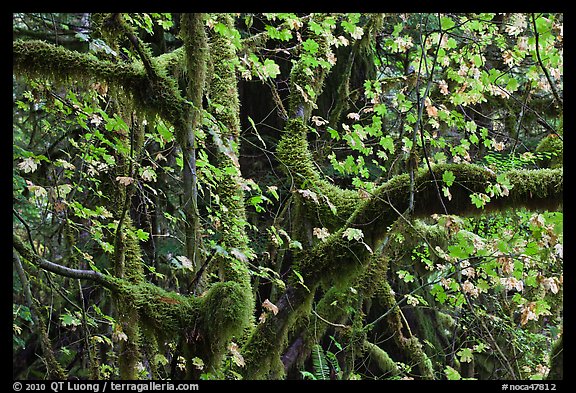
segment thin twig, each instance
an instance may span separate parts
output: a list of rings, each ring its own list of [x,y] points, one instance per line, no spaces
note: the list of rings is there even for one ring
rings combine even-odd
[[[563,101],[560,97],[556,89],[555,85],[552,81],[547,69],[544,65],[541,58],[539,48],[539,34],[537,29],[536,22],[535,13],[531,13],[535,37],[535,48],[538,62],[543,71],[550,86],[553,94],[555,98],[562,107],[563,105]]]

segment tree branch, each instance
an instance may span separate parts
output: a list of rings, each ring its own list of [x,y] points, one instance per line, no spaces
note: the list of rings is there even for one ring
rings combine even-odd
[[[531,13],[535,37],[535,49],[537,57],[538,62],[543,71],[550,86],[554,96],[558,103],[563,107],[563,101],[560,97],[547,69],[544,65],[541,58],[539,48],[539,35],[536,24],[536,19],[534,13]]]
[[[13,246],[18,252],[21,255],[26,259],[30,261],[40,268],[66,277],[80,279],[86,279],[94,281],[109,289],[117,289],[117,286],[103,274],[92,270],[86,270],[74,269],[54,263],[43,258],[36,254],[26,246],[17,235],[13,235]]]
[[[175,81],[163,76],[150,79],[141,65],[137,63],[127,64],[98,59],[93,55],[69,50],[62,47],[37,40],[24,41],[20,40],[13,42],[13,69],[15,73],[32,77],[48,78],[54,81],[66,82],[71,78],[82,81],[102,81],[122,87],[128,91],[134,99],[137,106],[151,113],[156,113],[178,128],[183,127],[186,121],[186,112],[187,104],[180,94]]]

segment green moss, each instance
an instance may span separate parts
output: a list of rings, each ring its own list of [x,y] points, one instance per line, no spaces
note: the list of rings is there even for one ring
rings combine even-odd
[[[550,354],[550,370],[547,377],[548,380],[563,380],[563,334],[554,344],[552,350]]]
[[[321,94],[324,87],[324,81],[329,69],[321,66],[311,67],[304,61],[300,60],[293,65],[290,76],[290,89],[291,93],[289,97],[289,114],[291,118],[295,117],[299,117],[306,121],[308,120],[315,105],[317,98]],[[330,47],[325,36],[318,36],[310,32],[310,38],[315,40],[319,45],[315,57],[326,59]],[[313,90],[313,96],[310,96],[309,90]],[[306,99],[303,94],[307,95]]]
[[[212,104],[216,108],[214,114],[217,120],[221,122],[225,127],[222,131],[223,140],[228,140],[229,136],[238,141],[240,130],[239,107],[239,101],[237,87],[237,80],[235,70],[236,54],[234,45],[225,37],[218,33],[214,33],[209,40],[211,58],[212,76],[209,87],[209,94]],[[233,28],[233,18],[228,14],[218,14],[216,21],[224,24],[229,28]]]
[[[277,367],[277,361],[280,357],[280,350],[284,343],[279,343],[277,339],[277,332],[274,325],[269,323],[264,323],[257,326],[245,348],[244,357],[246,361],[245,369],[242,371],[245,379],[256,380],[267,379],[272,369]]]
[[[539,161],[541,167],[558,168],[563,167],[563,140],[555,134],[552,134],[542,139],[534,152],[544,157]]]
[[[32,77],[47,78],[60,84],[65,85],[73,81],[88,83],[98,81],[103,81],[122,87],[135,101],[137,108],[142,112],[154,115],[158,114],[178,128],[185,124],[185,111],[188,107],[178,91],[176,80],[166,77],[165,73],[158,71],[155,78],[149,78],[142,64],[133,63],[129,64],[101,60],[90,54],[75,52],[56,45],[37,40],[24,41],[20,40],[13,43],[13,68],[15,73]]]
[[[399,375],[399,371],[397,366],[393,359],[388,355],[388,353],[376,345],[367,341],[364,341],[364,348],[368,353],[369,361],[374,362],[383,373],[382,377],[387,377]]]
[[[197,325],[202,330],[199,338],[194,344],[189,356],[197,356],[203,359],[208,371],[214,372],[220,370],[228,345],[233,337],[239,338],[247,327],[251,325],[252,319],[252,304],[251,292],[247,292],[239,283],[229,281],[214,284],[203,299],[200,312],[201,324]]]
[[[170,76],[175,79],[181,78],[186,72],[185,64],[184,47],[179,47],[171,52],[162,54],[154,58],[155,63],[157,64],[160,69],[165,70],[166,74]]]
[[[246,292],[245,288],[238,283],[229,281],[215,284],[204,298],[204,302],[202,308],[202,313],[205,327],[211,336],[211,341],[216,343],[228,341],[232,336],[242,334],[243,329],[249,325],[252,319],[251,298],[251,294]]]
[[[222,245],[229,250],[236,249],[242,253],[249,248],[245,228],[247,224],[244,202],[244,195],[241,185],[241,179],[237,161],[239,153],[240,120],[239,113],[239,102],[235,69],[236,52],[231,40],[214,31],[209,40],[211,76],[208,91],[208,95],[212,105],[209,109],[220,126],[217,136],[229,151],[222,151],[218,146],[217,165],[222,171],[224,177],[219,181],[216,191],[220,198],[220,203],[225,210],[221,217],[221,222],[220,232]],[[251,292],[249,272],[244,260],[225,258],[219,258],[218,263],[223,280],[237,282],[244,288],[246,294]],[[228,14],[218,14],[215,19],[229,28],[233,28],[233,18]],[[246,297],[247,304],[253,304],[252,297]],[[230,167],[237,171],[229,171]]]
[[[357,206],[360,199],[357,193],[352,190],[343,190],[321,178],[316,170],[306,137],[307,127],[301,117],[287,120],[284,134],[277,147],[278,158],[282,165],[283,169],[292,180],[295,187],[309,189],[317,194],[319,199],[319,205],[311,200],[302,199],[303,205],[306,209],[306,218],[315,226],[326,227],[331,230],[339,229]],[[336,215],[332,210],[330,204],[336,209]]]
[[[403,340],[403,348],[406,352],[411,362],[416,368],[416,372],[418,377],[424,379],[434,379],[434,372],[431,360],[429,358],[423,350],[422,345],[417,337],[414,336]]]
[[[501,203],[505,203],[517,207],[523,206],[535,209],[545,209],[554,210],[563,203],[563,167],[556,169],[526,170],[518,170],[507,172],[507,176],[513,186],[507,198],[501,198]]]
[[[143,266],[142,253],[139,240],[134,233],[135,229],[129,219],[125,226],[125,228],[130,231],[125,236],[125,251],[124,249],[125,257],[124,264],[125,278],[128,280],[136,283],[144,281],[144,270]]]
[[[244,357],[246,361],[246,367],[241,371],[245,379],[253,379],[282,378],[285,373],[283,364],[280,357],[287,345],[288,334],[296,321],[310,312],[311,304],[315,291],[315,287],[309,287],[310,291],[300,286],[298,287],[289,287],[284,295],[276,304],[279,309],[278,315],[270,315],[265,322],[257,325],[243,348]]]

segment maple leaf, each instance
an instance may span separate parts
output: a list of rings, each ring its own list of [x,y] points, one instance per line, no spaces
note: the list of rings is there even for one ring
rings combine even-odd
[[[36,162],[33,157],[28,157],[18,164],[18,168],[22,170],[26,173],[30,173],[35,171],[36,170],[38,166]]]
[[[470,348],[464,348],[457,352],[457,356],[460,356],[460,361],[469,363],[470,362],[473,360],[473,356],[472,351]]]
[[[128,336],[126,334],[118,324],[114,324],[114,326],[112,334],[112,339],[117,342],[120,341],[126,341],[128,340]]]
[[[312,116],[311,121],[318,127],[323,125],[328,124],[328,121],[319,116]]]
[[[177,256],[176,258],[184,268],[192,270],[193,269],[193,265],[191,260],[185,256]]]
[[[192,362],[193,366],[197,368],[199,370],[203,370],[203,369],[205,365],[202,359],[198,358],[199,357],[194,357],[192,360]]]
[[[278,307],[271,302],[267,299],[262,303],[262,307],[270,311],[275,315],[279,312]]]
[[[154,170],[152,168],[148,167],[142,172],[141,176],[144,181],[156,181],[156,174]]]
[[[438,109],[433,105],[428,105],[430,106],[426,106],[426,110],[428,115],[429,116],[434,118],[438,116]]]
[[[502,55],[504,63],[510,67],[512,67],[513,66],[515,61],[512,52],[509,50],[505,50]]]
[[[354,228],[347,228],[344,232],[342,237],[347,239],[350,240],[355,240],[360,241],[363,239],[364,235],[362,231],[362,230]]]
[[[313,200],[315,204],[319,204],[319,201],[316,193],[307,189],[303,189],[305,190],[297,190],[297,192],[301,194],[304,198],[311,199]]]
[[[313,228],[313,235],[320,239],[321,240],[323,240],[330,236],[330,234],[327,228],[315,228],[317,227]]]
[[[355,120],[359,120],[360,119],[360,115],[357,113],[352,113],[354,112],[347,114],[347,118]]]
[[[514,13],[510,19],[508,24],[505,29],[506,33],[512,36],[516,36],[526,29],[527,25],[526,19],[526,15],[519,13]]]
[[[117,176],[115,180],[119,182],[122,185],[127,186],[133,183],[135,178],[123,176]]]
[[[520,305],[521,308],[522,306],[521,315],[521,325],[525,325],[526,324],[531,320],[538,320],[538,318],[535,312],[536,304],[535,302],[530,302],[526,305]]]
[[[266,321],[268,313],[264,312],[259,316],[259,323],[264,323]]]
[[[344,46],[350,45],[349,44],[349,40],[343,36],[341,35],[337,37],[337,44]]]
[[[440,87],[440,91],[443,95],[447,95],[449,94],[448,85],[446,81],[444,80],[440,80],[438,83],[439,89]]]
[[[358,40],[361,39],[364,33],[363,28],[361,27],[356,26],[354,30],[351,34],[352,37]]]

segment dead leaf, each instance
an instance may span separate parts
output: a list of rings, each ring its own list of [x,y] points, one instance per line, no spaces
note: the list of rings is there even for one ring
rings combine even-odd
[[[268,314],[265,312],[263,312],[259,317],[258,319],[259,323],[264,323],[266,321],[267,317]]]
[[[26,173],[30,173],[35,171],[36,170],[38,166],[36,162],[33,157],[28,157],[18,164],[18,168],[22,170]]]
[[[330,236],[330,234],[327,228],[319,228],[315,227],[314,229],[313,227],[313,235],[317,237],[318,239],[323,240]]]
[[[271,302],[267,299],[262,303],[262,307],[270,311],[275,315],[278,313],[278,307]]]
[[[240,367],[244,367],[245,365],[245,361],[242,355],[240,354],[238,344],[232,341],[228,347],[228,349],[232,355],[232,358],[236,365]]]
[[[135,178],[123,176],[117,176],[116,179],[121,185],[126,186],[127,186],[133,183]]]

